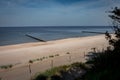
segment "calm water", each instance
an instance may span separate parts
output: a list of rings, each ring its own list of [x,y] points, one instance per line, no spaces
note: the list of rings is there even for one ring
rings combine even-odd
[[[97,35],[99,34],[85,33],[80,32],[82,31],[89,31],[104,32],[107,30],[107,31],[111,32],[111,31],[110,27],[102,26],[81,26],[77,27],[79,26],[75,27],[76,26],[70,27],[72,26],[68,27],[70,26],[66,27],[62,27],[58,26],[60,27],[0,27],[0,46],[7,45],[16,44],[30,42],[37,42],[37,40],[35,40],[29,37],[28,37],[24,35],[28,34],[33,36],[47,41],[60,39],[67,38],[77,37],[90,36]]]

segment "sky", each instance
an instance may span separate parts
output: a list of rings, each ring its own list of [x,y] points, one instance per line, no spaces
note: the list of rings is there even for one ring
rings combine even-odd
[[[119,7],[120,3],[120,0],[0,0],[0,27],[17,26],[106,26],[110,25],[111,20],[110,19],[108,16],[108,13],[105,13],[110,10],[112,9],[110,8],[117,6]]]

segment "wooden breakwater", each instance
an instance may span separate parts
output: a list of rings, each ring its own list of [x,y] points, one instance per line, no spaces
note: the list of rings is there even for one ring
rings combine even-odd
[[[34,39],[39,41],[46,42],[45,40],[40,39],[28,34],[26,34],[26,36]]]
[[[105,34],[105,32],[98,32],[86,31],[82,31],[82,33],[92,33],[101,34]]]

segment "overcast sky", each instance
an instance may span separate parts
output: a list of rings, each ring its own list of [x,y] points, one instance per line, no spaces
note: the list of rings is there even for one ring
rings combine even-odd
[[[120,0],[0,0],[0,26],[37,26],[94,26],[99,25],[97,26],[105,25],[109,25],[110,21],[110,20],[108,17],[108,13],[105,13],[105,11],[111,10],[111,7],[118,6],[120,5]]]

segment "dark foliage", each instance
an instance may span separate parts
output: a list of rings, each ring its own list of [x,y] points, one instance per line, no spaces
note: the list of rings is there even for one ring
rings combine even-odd
[[[40,75],[36,77],[37,78],[33,80],[47,80],[47,76],[45,75]]]
[[[58,75],[53,75],[52,77],[51,75],[51,80],[62,80],[62,78]]]
[[[87,62],[87,64],[91,65],[91,68],[84,77],[84,80],[120,80],[120,8],[115,7],[111,12],[110,10],[111,15],[110,13],[109,17],[112,18],[113,22],[113,26],[112,26],[114,33],[112,36],[115,36],[113,37],[110,36],[112,35],[107,32],[105,34],[107,38],[105,38],[109,41],[110,47],[106,48],[108,49],[101,52],[93,52],[93,54],[94,54],[92,58],[90,58]]]

